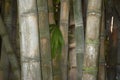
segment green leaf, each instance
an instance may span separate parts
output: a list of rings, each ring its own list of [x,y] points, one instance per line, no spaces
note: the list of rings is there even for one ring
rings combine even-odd
[[[64,46],[64,42],[62,34],[59,28],[60,27],[54,24],[51,24],[50,27],[51,41],[51,52],[52,58],[55,58],[58,54],[60,56],[62,49],[63,44]]]

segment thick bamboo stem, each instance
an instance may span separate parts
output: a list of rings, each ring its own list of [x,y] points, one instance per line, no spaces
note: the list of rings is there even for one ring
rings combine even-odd
[[[64,44],[62,48],[62,57],[61,62],[62,76],[62,80],[67,80],[68,78],[68,30],[69,22],[68,24],[69,20],[69,0],[61,0],[61,4],[60,17],[60,27],[63,37],[65,43]]]
[[[40,44],[41,56],[41,60],[42,74],[42,80],[53,80],[52,67],[51,51],[50,44],[50,37],[49,26],[48,13],[48,9],[47,0],[37,0],[38,14],[38,18],[39,24],[38,22],[39,26],[39,34],[40,38],[39,36]]]
[[[82,80],[97,80],[98,66],[98,62],[99,46],[99,31],[100,27],[101,15],[101,8],[102,0],[88,0],[88,4],[87,15],[87,19],[86,32],[85,45],[86,43],[85,48],[84,62],[83,67],[84,65],[83,70],[83,75]]]
[[[18,0],[18,4],[19,16],[19,24],[20,40],[20,47],[21,63],[21,80],[41,80],[41,74],[40,59],[40,55],[39,46],[38,25],[37,13],[37,9],[36,0]]]

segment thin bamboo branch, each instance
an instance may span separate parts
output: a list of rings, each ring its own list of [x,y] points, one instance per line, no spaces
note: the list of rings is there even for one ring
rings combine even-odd
[[[64,41],[65,42],[62,48],[62,56],[61,63],[61,67],[62,71],[61,69],[62,73],[62,80],[67,80],[68,78],[68,33],[69,19],[69,2],[71,1],[67,0],[61,0],[61,4],[60,17],[60,29],[62,33]]]
[[[49,22],[48,17],[48,9],[47,0],[37,0],[38,14],[39,28],[39,34],[40,38],[39,36],[40,44],[41,56],[41,60],[42,74],[42,80],[53,80],[52,67],[51,51],[50,44],[50,35],[49,28],[49,24],[48,20]]]

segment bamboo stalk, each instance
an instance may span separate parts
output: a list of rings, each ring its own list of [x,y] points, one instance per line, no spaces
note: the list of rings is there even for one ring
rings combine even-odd
[[[60,17],[60,29],[62,33],[64,41],[65,42],[62,48],[62,56],[61,63],[61,67],[62,71],[61,69],[62,73],[62,80],[67,80],[68,78],[68,33],[69,19],[69,0],[61,0],[61,4]]]
[[[53,80],[52,67],[51,51],[50,44],[50,37],[49,28],[48,11],[47,0],[37,0],[38,14],[39,28],[39,32],[40,40],[39,38],[40,42],[41,56],[41,60],[42,74],[42,80]]]
[[[20,52],[21,56],[21,80],[41,80],[41,74],[40,59],[39,45],[38,32],[38,28],[37,13],[36,0],[18,0],[18,4],[19,16],[19,24],[20,40],[20,50],[21,54]]]
[[[2,38],[4,46],[5,46],[6,51],[8,55],[8,57],[10,61],[10,63],[12,67],[13,72],[16,78],[14,79],[20,80],[20,72],[19,68],[18,63],[13,50],[11,44],[6,30],[1,17],[0,15],[0,34]]]
[[[76,48],[75,35],[75,26],[73,25],[72,24],[69,28],[69,35],[68,33],[69,37],[68,36],[69,40],[69,76],[68,80],[77,80],[77,67],[76,54]]]
[[[10,68],[9,63],[8,56],[6,52],[6,50],[4,44],[2,44],[1,58],[0,66],[2,73],[3,77],[2,75],[3,80],[9,80],[10,76],[9,75],[9,70],[10,70],[9,66]],[[0,78],[0,80],[1,80],[1,79]]]
[[[2,38],[1,39],[1,52],[0,50],[1,57],[1,61],[0,65],[2,73],[1,75],[2,75],[3,80],[8,80],[9,78],[9,70],[10,70],[9,66],[10,68],[9,63],[8,57],[6,52],[5,47],[3,43]],[[4,0],[2,0],[1,4],[2,2],[1,7],[1,12],[2,16],[6,15],[3,13],[5,13],[5,9],[6,7],[5,6],[6,0],[3,1]],[[4,18],[4,17],[3,16],[3,18]]]
[[[76,51],[77,65],[77,72],[78,70],[77,75],[77,80],[82,80],[82,74],[83,62],[84,48],[84,42],[85,44],[84,39],[84,30],[83,23],[82,8],[82,4],[81,0],[73,0],[74,8],[74,12],[75,26],[75,33],[76,47]]]
[[[102,0],[88,0],[88,4],[87,15],[87,23],[86,28],[85,47],[84,63],[83,64],[84,68],[83,66],[83,73],[82,80],[97,80],[98,65],[98,61],[99,47],[99,34],[101,14],[101,8]]]
[[[53,0],[48,0],[48,6],[49,18],[49,24],[55,24],[54,13]]]
[[[3,71],[1,67],[2,63],[1,65],[1,60],[0,63],[0,80],[5,80],[3,77]]]
[[[54,59],[52,59],[52,69],[53,69],[53,80],[61,80],[62,75],[61,75],[60,59],[58,55],[57,56],[56,55]],[[54,16],[54,7],[53,7],[53,0],[48,0],[48,11],[49,11],[49,25],[51,25],[51,24],[57,24],[55,23],[55,16]],[[57,26],[56,26],[57,27]],[[56,53],[57,54],[57,53]]]
[[[104,2],[103,5],[102,10],[103,8],[102,13],[101,23],[100,34],[100,49],[99,62],[99,67],[98,80],[105,80],[105,51],[104,49],[105,45],[104,47],[105,43],[104,45],[105,41],[104,43],[105,39],[105,22],[104,18],[105,20],[104,9]]]

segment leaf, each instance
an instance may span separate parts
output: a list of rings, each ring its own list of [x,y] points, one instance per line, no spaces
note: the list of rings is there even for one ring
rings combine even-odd
[[[50,28],[51,40],[51,52],[52,58],[55,58],[58,54],[60,57],[60,55],[62,51],[62,47],[64,44],[64,42],[62,34],[59,28],[60,27],[54,24],[52,24],[51,26],[50,24]]]

